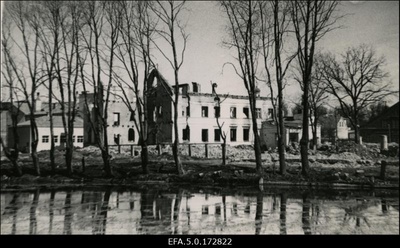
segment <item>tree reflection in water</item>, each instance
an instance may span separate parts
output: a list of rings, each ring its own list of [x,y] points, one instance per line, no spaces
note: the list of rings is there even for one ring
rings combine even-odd
[[[33,198],[30,210],[30,215],[29,230],[29,234],[36,234],[37,232],[37,223],[36,212],[39,201],[40,189],[38,188],[35,192],[33,196]]]
[[[71,235],[72,233],[72,229],[73,215],[71,203],[72,191],[70,190],[66,192],[66,194],[64,208],[65,213],[64,214],[64,227],[63,234]]]
[[[111,188],[106,188],[105,191],[58,191],[54,189],[49,193],[37,190],[30,193],[16,192],[6,192],[2,193],[1,203],[4,210],[2,214],[1,229],[3,233],[20,234],[26,233],[33,234],[42,234],[48,230],[48,234],[78,234],[90,232],[96,234],[117,233],[127,231],[133,234],[217,234],[221,233],[256,234],[278,233],[284,235],[301,230],[306,234],[324,233],[328,234],[344,233],[372,233],[392,232],[398,230],[398,223],[395,219],[398,215],[398,196],[385,196],[381,198],[361,194],[330,196],[326,199],[325,195],[316,197],[316,192],[291,192],[282,190],[276,193],[253,191],[244,196],[241,192],[233,194],[217,193],[210,195],[201,192],[192,193],[186,189],[172,192],[152,189],[133,191],[134,198],[131,191],[120,193],[116,198]],[[82,197],[80,202],[74,201],[78,197]],[[109,208],[113,205],[119,208]],[[269,218],[263,215],[267,213]]]
[[[258,235],[261,233],[262,222],[263,214],[263,192],[261,191],[259,191],[257,195],[256,202],[256,208],[255,225],[255,234]]]
[[[9,203],[5,208],[5,210],[2,215],[12,215],[12,225],[11,234],[15,234],[17,233],[17,229],[16,227],[17,221],[18,211],[22,206],[21,202],[20,201],[20,193],[18,192],[13,195],[12,199]]]
[[[311,235],[310,218],[310,201],[308,196],[308,192],[304,192],[302,196],[303,196],[302,221],[302,225],[304,232],[305,235]]]
[[[286,225],[286,214],[287,198],[287,194],[285,193],[281,193],[280,197],[281,201],[280,206],[280,233],[281,235],[285,235],[287,234]],[[274,201],[274,206],[275,204],[275,200]],[[275,197],[273,198],[275,199]]]
[[[96,213],[96,217],[94,223],[93,234],[99,235],[103,235],[106,234],[106,230],[107,216],[109,206],[109,202],[111,194],[111,190],[108,186],[104,194],[104,197],[102,202],[99,214]]]
[[[55,189],[52,189],[50,194],[49,209],[49,234],[52,234],[53,224],[54,212],[54,208],[55,196],[56,192]]]

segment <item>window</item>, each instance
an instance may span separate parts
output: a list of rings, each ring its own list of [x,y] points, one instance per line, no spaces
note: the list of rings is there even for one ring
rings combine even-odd
[[[120,113],[114,113],[113,116],[113,125],[115,126],[119,126],[120,124]]]
[[[235,128],[231,128],[230,131],[230,141],[234,142],[236,141],[237,129]]]
[[[270,108],[268,110],[268,118],[271,119],[273,118],[273,110],[274,109]]]
[[[236,107],[231,107],[230,110],[230,118],[236,118]]]
[[[243,128],[243,141],[249,141],[249,130],[251,129],[247,128]]]
[[[135,133],[133,128],[130,128],[128,131],[128,141],[134,141],[135,139]]]
[[[244,107],[243,110],[243,114],[244,112],[245,118],[247,118],[248,120],[249,116],[249,108],[248,107]]]
[[[206,106],[202,106],[202,117],[208,117],[208,107]]]
[[[184,129],[182,129],[182,139],[188,141],[190,140],[190,130],[189,126],[185,126],[187,127]]]
[[[42,143],[49,143],[49,136],[48,135],[44,135],[43,137],[42,135]]]
[[[130,121],[134,121],[135,119],[135,111],[131,111],[130,116]]]
[[[54,143],[58,143],[58,136],[53,136]]]
[[[218,129],[214,129],[214,141],[219,142],[221,139],[221,132],[219,128]]]
[[[208,129],[202,129],[202,141],[204,142],[208,142]]]
[[[75,136],[72,137],[72,142],[75,143]]]
[[[120,143],[120,134],[114,134],[114,140],[115,144],[119,145]]]
[[[220,116],[220,107],[219,106],[215,106],[214,109],[214,117],[219,118]]]
[[[65,134],[61,134],[60,139],[60,143],[66,143],[66,135]]]
[[[257,119],[261,119],[262,117],[261,112],[261,108],[256,108],[256,117]]]
[[[77,136],[77,142],[79,143],[83,143],[83,136]]]
[[[189,118],[190,114],[190,106],[187,106],[186,109],[186,114]]]

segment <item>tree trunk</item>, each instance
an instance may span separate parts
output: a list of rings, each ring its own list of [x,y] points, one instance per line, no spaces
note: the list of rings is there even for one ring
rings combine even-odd
[[[358,118],[355,118],[355,124],[354,128],[355,132],[355,142],[356,144],[360,144],[360,138],[359,125]]]
[[[261,151],[260,140],[258,132],[257,120],[256,111],[256,100],[254,99],[250,99],[252,114],[252,122],[254,138],[254,146],[256,165],[256,170],[259,174],[260,173],[262,172],[262,168]]]
[[[222,145],[222,165],[226,165],[226,139],[224,139]]]
[[[72,162],[73,148],[72,150],[69,144],[68,144],[66,148],[65,157],[66,161],[67,173],[70,177],[73,173]]]
[[[40,176],[40,170],[39,161],[35,145],[32,144],[32,150],[31,155],[32,159],[35,172],[36,175],[39,176]],[[33,150],[33,147],[35,147],[35,150]]]
[[[148,164],[148,149],[147,142],[143,141],[142,140],[141,149],[141,153],[142,169],[144,174],[148,174],[149,173]]]
[[[303,114],[302,133],[302,137],[300,143],[300,149],[302,168],[302,175],[307,177],[309,174],[309,166],[308,155],[309,135],[308,112],[309,111],[308,100],[308,91],[307,93],[308,85],[308,80],[307,83],[304,79],[304,85],[303,106]]]
[[[279,158],[280,174],[283,175],[286,173],[285,151],[285,144],[283,134],[284,136],[285,131],[283,115],[282,111],[283,103],[282,94],[283,90],[281,88],[278,92],[278,119],[278,123],[279,127],[278,128],[278,148]]]
[[[174,132],[175,136],[173,146],[173,155],[177,172],[179,175],[183,175],[185,173],[181,162],[180,160],[178,147],[179,143],[179,139],[178,120],[178,110],[177,99],[178,99],[177,95],[179,92],[176,86],[175,93],[176,95],[174,105]]]
[[[312,133],[313,131],[313,150],[316,151],[317,149],[318,142],[317,131],[317,125],[315,120],[314,119],[315,124],[314,122]]]
[[[18,161],[18,159],[15,159],[14,158],[10,159],[10,160],[12,164],[16,174],[18,177],[22,176],[22,171]]]
[[[113,173],[111,167],[110,158],[109,154],[108,149],[107,147],[102,147],[101,150],[102,157],[104,166],[103,169],[104,167],[105,176],[108,177],[113,177]]]
[[[18,162],[18,158],[19,152],[18,147],[14,145],[14,150],[10,150],[7,146],[6,148],[3,142],[3,139],[0,138],[1,144],[6,157],[9,159],[13,166],[15,172],[18,177],[22,176],[22,171],[20,166]],[[14,142],[16,142],[15,140]]]

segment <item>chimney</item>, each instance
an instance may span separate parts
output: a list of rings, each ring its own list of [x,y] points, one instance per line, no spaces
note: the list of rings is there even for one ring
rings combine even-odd
[[[215,95],[216,93],[215,89],[217,88],[217,83],[212,83],[212,94]]]
[[[40,112],[42,108],[42,101],[40,99],[40,94],[38,91],[37,96],[35,100],[35,112]]]

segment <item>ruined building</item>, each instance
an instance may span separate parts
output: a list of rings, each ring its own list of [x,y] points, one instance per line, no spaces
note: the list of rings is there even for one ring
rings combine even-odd
[[[226,133],[227,139],[227,143],[231,145],[253,144],[253,136],[251,114],[248,97],[244,96],[230,95],[220,94],[221,104],[219,105],[215,93],[203,93],[199,84],[193,81],[191,85],[187,84],[179,84],[179,105],[178,109],[179,141],[181,143],[221,143],[220,132],[216,120],[216,115],[219,115],[219,121],[222,125],[222,131]],[[173,111],[174,89],[157,70],[153,70],[150,76],[147,87],[149,91],[148,100],[148,118],[150,134],[148,144],[170,143],[174,141],[173,120]],[[257,107],[258,130],[260,131],[262,121],[271,118],[273,114],[273,110],[270,98],[258,96],[256,105]]]

